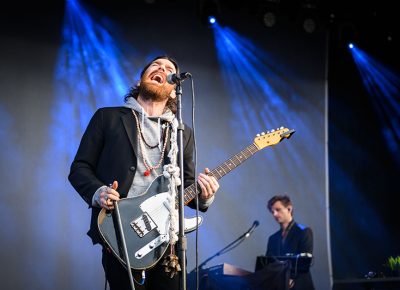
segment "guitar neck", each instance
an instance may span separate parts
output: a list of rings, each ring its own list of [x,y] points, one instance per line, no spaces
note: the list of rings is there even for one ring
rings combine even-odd
[[[256,152],[260,150],[257,146],[253,143],[238,153],[233,156],[229,159],[211,171],[208,175],[214,177],[218,180],[230,172],[241,164],[256,153]],[[196,191],[195,184],[192,184],[185,189],[184,198],[185,205],[187,204],[196,197]],[[197,193],[201,192],[200,186],[197,183]]]

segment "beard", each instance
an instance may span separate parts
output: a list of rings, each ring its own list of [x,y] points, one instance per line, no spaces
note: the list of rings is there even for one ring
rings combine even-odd
[[[141,82],[140,86],[139,87],[139,93],[142,97],[144,99],[158,102],[168,100],[170,96],[172,89],[169,89],[164,86],[160,86],[150,82]]]

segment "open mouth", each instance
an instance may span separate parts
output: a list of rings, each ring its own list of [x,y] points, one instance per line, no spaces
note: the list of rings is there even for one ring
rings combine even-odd
[[[163,84],[165,81],[164,76],[160,74],[157,73],[150,77],[151,80],[160,84]]]

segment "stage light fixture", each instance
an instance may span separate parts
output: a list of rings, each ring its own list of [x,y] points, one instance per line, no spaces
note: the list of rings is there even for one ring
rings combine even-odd
[[[353,44],[358,42],[358,32],[357,28],[354,24],[350,22],[345,22],[347,23],[340,23],[339,27],[338,28],[338,37],[340,44],[344,47],[349,47],[350,42],[351,43]]]
[[[263,22],[266,27],[271,28],[275,26],[277,22],[278,18],[278,8],[280,1],[281,0],[266,0],[266,1],[262,3],[261,8],[263,12]]]
[[[312,33],[316,30],[317,25],[316,20],[310,17],[308,17],[303,20],[303,27],[304,31],[311,34]]]
[[[216,0],[204,0],[200,1],[200,15],[201,21],[204,25],[209,26],[211,26],[215,24],[220,18],[220,5],[218,1]]]
[[[311,34],[315,32],[317,28],[318,24],[318,13],[316,0],[304,0],[302,3],[301,21],[302,21],[303,30],[307,33]]]
[[[216,23],[216,17],[213,16],[209,16],[208,19],[208,23],[212,25]]]
[[[275,13],[270,11],[268,11],[264,13],[263,19],[265,26],[270,28],[274,26],[276,26],[275,25],[277,21],[277,17]]]

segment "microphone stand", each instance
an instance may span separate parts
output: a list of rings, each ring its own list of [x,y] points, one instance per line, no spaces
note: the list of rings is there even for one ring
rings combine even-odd
[[[256,226],[254,225],[252,225],[252,227],[236,239],[225,247],[212,256],[208,258],[203,262],[199,265],[199,267],[200,271],[205,269],[203,267],[211,260],[220,255],[228,252],[228,251],[232,250],[245,240],[251,233],[254,230]],[[233,247],[229,249],[232,245]],[[238,243],[235,245],[233,244]]]
[[[179,217],[179,223],[178,246],[178,255],[180,259],[181,269],[181,280],[180,287],[182,290],[186,290],[187,271],[186,262],[187,238],[185,234],[184,225],[184,174],[183,141],[183,137],[184,125],[182,119],[182,105],[181,101],[182,91],[181,82],[177,80],[175,91],[176,91],[177,105],[177,111],[176,115],[178,123],[177,134],[177,140],[179,159],[179,163],[181,183],[178,194],[178,201],[179,209],[178,207]]]
[[[131,290],[135,290],[134,281],[134,279],[131,270],[130,260],[126,244],[125,235],[123,229],[119,207],[118,202],[114,202],[116,219],[117,219],[117,224],[122,246],[122,248],[126,265],[128,273]]]

